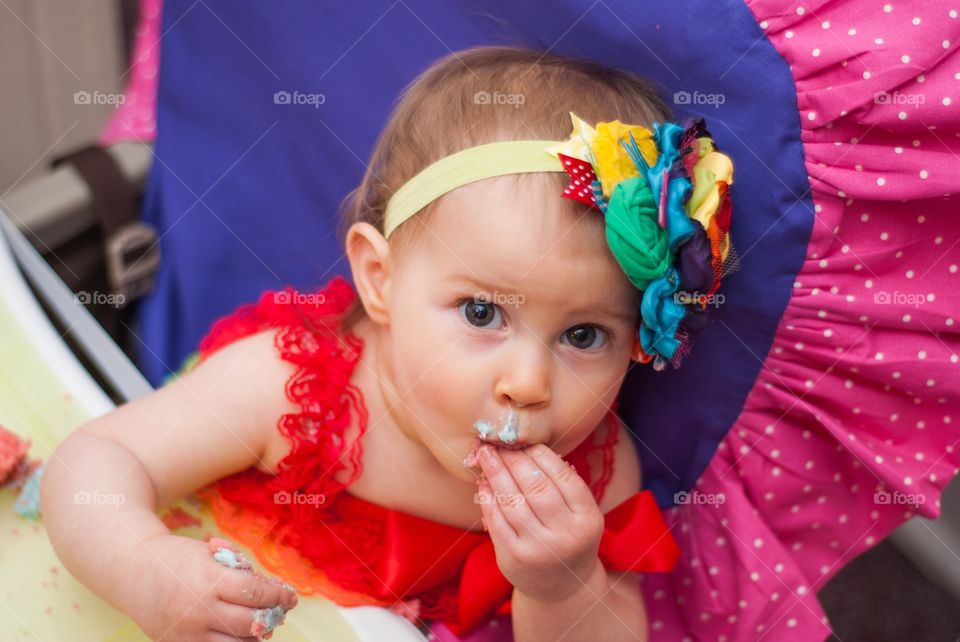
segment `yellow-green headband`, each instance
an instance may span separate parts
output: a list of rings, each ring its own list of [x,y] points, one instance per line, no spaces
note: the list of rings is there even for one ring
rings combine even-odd
[[[652,361],[655,370],[662,370],[668,362],[678,366],[690,334],[705,328],[706,298],[718,290],[721,278],[735,268],[729,236],[732,209],[729,188],[733,183],[732,159],[719,151],[701,118],[653,123],[653,128],[607,120],[593,126],[571,113],[572,131],[567,141],[526,140],[491,143],[472,147],[436,161],[408,181],[391,197],[385,212],[384,235],[388,237],[401,224],[448,191],[469,183],[501,175],[537,172],[566,172],[571,179],[562,196],[595,208],[605,217],[607,245],[628,278],[643,293],[640,307],[641,325],[638,338],[644,362]]]
[[[478,145],[447,156],[428,166],[404,184],[389,200],[385,213],[384,236],[388,238],[397,227],[439,197],[460,186],[488,178],[510,174],[541,172],[565,172],[559,159],[548,152],[547,147],[558,145],[564,141],[540,140],[515,140]]]

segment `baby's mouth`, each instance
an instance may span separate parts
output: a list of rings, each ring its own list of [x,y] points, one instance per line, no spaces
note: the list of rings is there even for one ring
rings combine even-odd
[[[499,430],[492,424],[485,420],[478,420],[474,422],[473,427],[479,438],[463,461],[465,467],[470,468],[479,466],[478,452],[483,443],[489,443],[499,448],[512,449],[519,449],[527,446],[526,442],[518,442],[519,420],[519,414],[514,407],[510,406],[506,418],[501,420],[501,426]]]
[[[501,419],[501,424],[498,431],[494,425],[484,420],[478,420],[474,422],[474,428],[482,442],[490,443],[499,448],[516,450],[529,446],[528,442],[519,439],[519,412],[512,404],[508,410],[506,417]]]
[[[528,447],[529,443],[519,439],[519,413],[515,407],[511,405],[505,418],[502,419],[499,430],[489,422],[484,420],[478,420],[474,422],[473,426],[479,438],[464,460],[464,466],[470,468],[479,465],[477,457],[479,448],[484,443],[488,443],[498,448],[512,450],[518,450]]]

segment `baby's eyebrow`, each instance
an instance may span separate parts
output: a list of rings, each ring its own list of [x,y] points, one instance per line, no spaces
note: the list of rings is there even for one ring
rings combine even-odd
[[[467,283],[476,286],[489,293],[497,292],[500,293],[520,293],[519,289],[502,286],[484,282],[478,277],[466,274],[455,274],[449,276],[444,279],[445,282],[452,282]]]
[[[635,311],[625,311],[593,303],[576,307],[569,310],[570,315],[596,316],[607,319],[621,321],[628,324],[635,322],[639,313]],[[501,295],[522,294],[522,290],[499,286],[484,282],[479,277],[467,274],[454,274],[446,277],[443,282],[463,283],[478,287],[480,293],[492,296]]]

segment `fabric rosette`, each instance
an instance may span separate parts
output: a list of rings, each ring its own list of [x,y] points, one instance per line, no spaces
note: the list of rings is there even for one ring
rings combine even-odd
[[[641,291],[639,340],[645,361],[652,361],[655,369],[662,370],[668,362],[679,368],[681,356],[688,351],[687,337],[706,328],[706,304],[719,287],[721,278],[737,267],[729,236],[731,209],[729,187],[733,182],[733,164],[729,157],[719,152],[702,118],[688,121],[655,123],[652,130],[642,126],[624,124],[617,120],[591,126],[571,112],[573,130],[569,140],[546,150],[560,159],[572,180],[563,195],[600,209],[606,220],[606,238],[611,252],[631,282]]]

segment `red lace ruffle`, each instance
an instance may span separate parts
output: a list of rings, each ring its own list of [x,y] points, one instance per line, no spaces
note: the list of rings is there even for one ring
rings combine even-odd
[[[349,382],[363,347],[362,339],[342,330],[341,316],[356,296],[351,284],[337,276],[326,287],[312,293],[298,293],[290,288],[263,294],[258,303],[241,306],[234,313],[218,320],[199,346],[199,362],[227,344],[260,331],[277,328],[275,343],[281,358],[298,366],[286,386],[286,396],[302,410],[279,417],[278,428],[290,443],[291,452],[279,462],[276,477],[251,468],[213,483],[197,493],[208,501],[219,528],[251,550],[267,569],[293,584],[303,595],[320,593],[345,606],[372,604],[388,606],[401,599],[419,598],[421,618],[453,622],[458,618],[458,578],[440,578],[411,587],[411,594],[391,596],[377,570],[387,568],[383,543],[391,537],[386,528],[416,518],[378,506],[343,492],[346,486],[335,480],[336,471],[347,469],[347,487],[361,472],[362,438],[366,430],[368,417],[361,392]],[[597,432],[566,457],[586,481],[599,502],[613,472],[613,450],[620,431],[614,408],[607,416],[606,429]],[[588,458],[596,451],[602,473],[592,480]],[[355,416],[359,431],[352,443],[346,443],[346,433]],[[468,545],[487,534],[467,532],[463,538]]]

